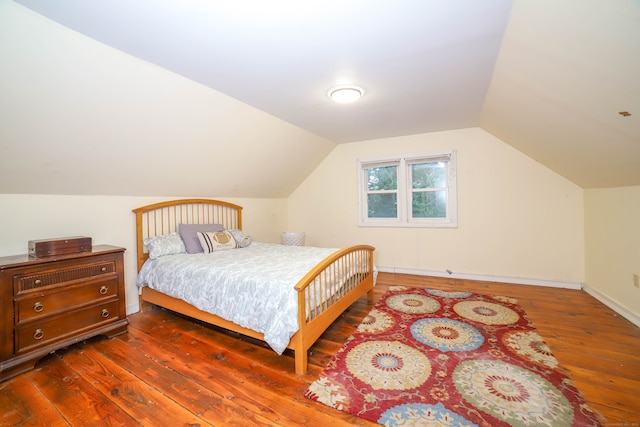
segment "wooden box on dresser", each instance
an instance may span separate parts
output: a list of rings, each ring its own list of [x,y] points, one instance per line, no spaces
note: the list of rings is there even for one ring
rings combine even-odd
[[[97,245],[91,251],[40,258],[31,257],[26,254],[16,256],[0,257],[0,382],[33,368],[36,362],[48,353],[97,335],[114,336],[127,331],[128,322],[126,318],[123,256],[125,249],[106,245]]]

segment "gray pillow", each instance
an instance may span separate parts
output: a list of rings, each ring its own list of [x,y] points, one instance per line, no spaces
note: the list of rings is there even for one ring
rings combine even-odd
[[[178,224],[178,231],[184,243],[186,250],[186,252],[191,254],[204,252],[196,234],[199,232],[203,233],[210,232],[224,231],[224,227],[220,224]]]
[[[176,254],[185,252],[185,247],[181,238],[176,232],[166,235],[162,235],[144,239],[143,243],[148,249],[149,258],[154,259],[162,256]]]
[[[250,245],[251,241],[251,240],[250,236],[246,236],[238,229],[229,229],[228,232],[231,233],[235,240],[238,248],[243,248]]]

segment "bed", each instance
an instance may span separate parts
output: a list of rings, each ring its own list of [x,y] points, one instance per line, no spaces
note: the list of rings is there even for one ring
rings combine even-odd
[[[295,373],[301,376],[307,372],[308,350],[326,329],[354,302],[366,293],[372,299],[374,284],[373,246],[357,245],[337,249],[298,247],[254,242],[241,249],[232,249],[201,254],[171,254],[167,256],[150,256],[146,242],[158,238],[163,239],[167,236],[175,236],[182,224],[219,224],[226,230],[242,234],[242,207],[228,202],[206,199],[182,199],[144,206],[133,210],[136,216],[137,262],[141,309],[157,306],[251,337],[265,341],[280,355],[285,348],[294,351]],[[180,268],[191,271],[190,277],[205,275],[200,281],[211,281],[220,275],[225,286],[231,286],[221,295],[210,296],[211,309],[201,296],[190,302],[184,291],[168,291],[163,285],[171,279],[161,275],[162,271],[176,271]],[[217,313],[216,308],[244,304],[241,293],[245,287],[255,294],[260,293],[258,303],[263,310],[255,322],[240,316],[241,322],[223,311]],[[294,329],[290,329],[292,322],[291,317],[284,321],[290,331],[288,342],[280,337],[277,345],[272,345],[270,326],[285,316],[293,317]],[[203,263],[220,266],[230,263],[230,273],[221,268],[203,273]],[[285,289],[278,296],[266,297],[271,286]],[[265,267],[260,274],[250,271],[257,263]],[[191,294],[203,284],[184,286]],[[290,259],[286,265],[276,263],[277,259]],[[218,286],[211,286],[207,292],[217,292]],[[267,283],[267,279],[278,283]]]

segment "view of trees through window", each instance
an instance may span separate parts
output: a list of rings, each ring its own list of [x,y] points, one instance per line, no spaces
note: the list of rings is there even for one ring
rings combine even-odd
[[[397,218],[398,188],[397,184],[398,172],[398,166],[388,166],[386,167],[379,167],[368,169],[368,214],[370,218]]]
[[[412,217],[417,218],[446,218],[446,193],[445,189],[447,177],[446,166],[444,162],[430,162],[428,163],[418,163],[411,165],[412,199]],[[368,218],[396,218],[398,214],[398,166],[377,167],[368,169]]]
[[[445,190],[447,178],[446,165],[442,162],[430,162],[428,163],[419,163],[411,165],[412,199],[412,213],[414,218],[446,218],[446,190]]]
[[[360,178],[359,192],[360,222],[361,226],[398,227],[457,227],[456,158],[455,150],[428,153],[422,153],[378,159],[359,160]]]

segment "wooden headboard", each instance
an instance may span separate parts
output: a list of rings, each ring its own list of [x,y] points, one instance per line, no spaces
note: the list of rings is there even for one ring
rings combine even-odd
[[[136,215],[136,239],[138,272],[148,257],[143,242],[145,238],[169,234],[178,230],[178,224],[222,224],[225,229],[242,229],[242,207],[228,202],[206,199],[184,199],[162,202],[141,207],[133,210]]]

